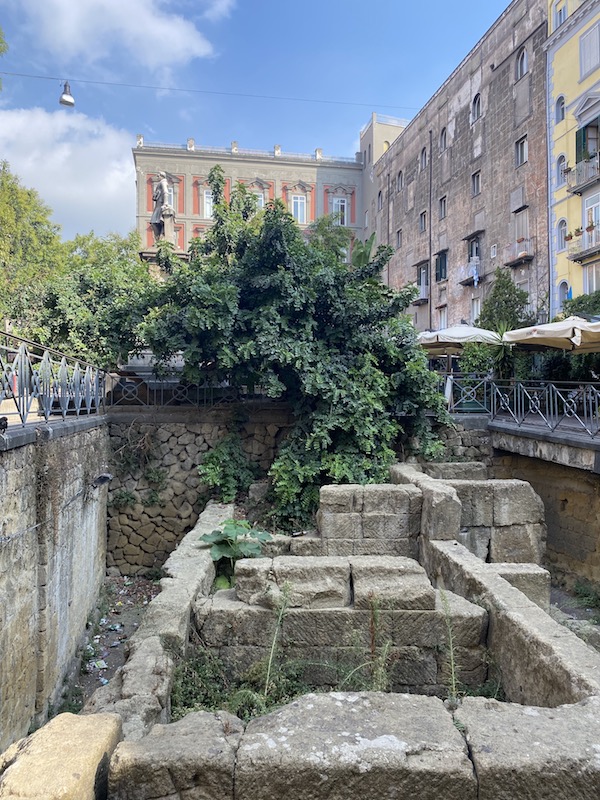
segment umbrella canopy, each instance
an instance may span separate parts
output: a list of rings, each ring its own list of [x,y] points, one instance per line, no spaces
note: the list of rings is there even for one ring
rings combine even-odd
[[[494,332],[468,325],[459,325],[439,330],[419,333],[417,340],[426,350],[430,356],[460,353],[466,343],[472,342],[496,345],[500,345],[502,341],[500,335]]]
[[[551,348],[566,350],[578,353],[585,353],[600,352],[600,322],[592,322],[580,317],[572,316],[556,322],[527,327],[506,332],[503,337],[503,341],[510,344],[514,344],[527,349],[540,350]]]

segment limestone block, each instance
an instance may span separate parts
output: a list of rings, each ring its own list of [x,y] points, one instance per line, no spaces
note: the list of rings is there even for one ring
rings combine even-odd
[[[335,609],[290,609],[284,618],[281,641],[285,647],[312,648],[335,645],[341,648],[357,644],[368,647],[370,642],[370,612],[357,610],[350,607]],[[392,638],[388,618],[382,618],[381,622],[380,633],[383,638]]]
[[[416,475],[422,474],[423,471],[421,465],[416,464],[412,464],[398,463],[400,464],[395,464],[390,467],[390,479],[393,484],[405,485],[406,484],[412,484]]]
[[[391,663],[390,676],[391,688],[395,691],[401,686],[432,685],[438,683],[438,666],[434,651],[426,651],[416,647],[408,646],[398,648],[394,647],[390,652],[390,659]]]
[[[129,658],[123,667],[121,675],[122,683],[121,694],[123,699],[134,698],[139,695],[151,695],[157,698],[162,708],[167,708],[172,685],[174,665],[173,659],[163,647],[160,638],[153,636],[138,642],[130,650]]]
[[[322,538],[327,539],[335,538],[340,539],[360,539],[362,536],[362,521],[361,514],[353,512],[333,512],[320,507],[316,517],[318,529]],[[348,488],[346,487],[334,487],[337,488]],[[333,487],[322,487],[325,488],[335,488]]]
[[[122,742],[113,755],[110,766],[110,800],[146,800],[150,798],[164,798],[179,797],[218,800],[232,800],[235,755],[243,730],[243,724],[238,718],[223,711],[212,713],[202,711],[191,713],[175,724],[154,726],[148,736],[137,742]]]
[[[316,558],[293,556],[282,556],[273,559],[273,570],[277,586],[280,592],[286,583],[291,587],[289,602],[290,607],[323,608],[335,608],[347,606],[351,603],[350,578],[350,564],[346,558],[324,557]]]
[[[325,554],[328,556],[334,556],[347,557],[355,554],[358,543],[365,540],[347,539],[325,539],[323,543]],[[367,540],[371,542],[375,540]]]
[[[163,578],[161,582],[161,591],[147,606],[140,626],[130,640],[130,644],[133,649],[146,638],[159,637],[164,644],[178,652],[184,651],[189,635],[190,606],[193,595],[193,587],[184,585],[183,581],[175,582],[171,579]]]
[[[290,542],[290,552],[292,555],[303,556],[320,556],[325,555],[324,543],[320,536],[312,536],[304,536],[292,538]]]
[[[524,594],[544,611],[549,614],[550,608],[550,600],[551,578],[549,572],[536,564],[528,563],[519,564],[509,563],[495,563],[494,567],[499,575]]]
[[[401,539],[364,539],[354,541],[354,545],[352,555],[378,555],[401,556],[416,559],[418,556],[418,544],[416,538],[403,538]],[[330,548],[342,540],[330,540],[329,545]],[[329,555],[335,554],[330,551]]]
[[[470,528],[461,528],[456,536],[456,540],[484,562],[488,560],[492,533],[492,528],[488,527],[472,527]]]
[[[542,539],[544,538],[545,526],[532,523],[500,527],[493,526],[490,545],[490,558],[491,562],[526,563],[538,564],[541,560],[543,553]]]
[[[385,539],[390,540],[404,538],[408,538],[408,514],[384,513],[368,513],[364,512],[362,516],[362,533],[363,539]]]
[[[437,479],[448,480],[454,480],[458,479],[469,480],[483,480],[487,479],[487,468],[484,464],[474,461],[468,462],[431,462],[423,464],[423,471],[430,476]]]
[[[600,796],[600,744],[600,698],[592,697],[578,704],[563,706],[558,709],[534,708],[479,698],[465,698],[455,715],[466,728],[471,754],[479,783],[479,800],[502,800],[506,798],[574,798],[592,800]]]
[[[409,609],[435,609],[435,592],[424,569],[414,560],[400,557],[354,556],[350,558],[354,591],[354,607],[363,609],[370,608],[375,601],[379,608]]]
[[[378,484],[366,485],[363,487],[363,513],[378,513],[407,514],[410,501],[410,491],[405,487],[391,483],[389,484]]]
[[[491,481],[450,480],[446,482],[455,489],[462,506],[461,527],[491,527],[493,523],[494,495]]]
[[[250,606],[236,599],[234,590],[216,592],[206,605],[197,604],[194,609],[198,630],[204,643],[209,647],[233,646],[237,645],[266,647],[271,644],[276,621],[276,615],[273,610],[258,606]]]
[[[320,501],[319,505],[321,510],[335,513],[343,513],[358,512],[362,511],[363,495],[364,486],[349,484],[347,485],[329,485],[321,487],[320,492]]]
[[[271,590],[273,561],[271,558],[257,558],[255,559],[239,559],[235,565],[235,589],[237,597],[240,601],[252,605],[266,605],[266,595]]]
[[[456,538],[461,526],[462,510],[462,504],[455,489],[450,486],[432,481],[423,482],[422,488],[423,506],[420,533],[426,538],[434,540],[448,540]]]
[[[496,480],[491,482],[493,486],[493,513],[495,526],[503,526],[527,523],[539,523],[544,521],[544,508],[542,500],[535,492],[529,483],[518,480]]]
[[[121,737],[121,718],[115,714],[96,714],[92,716],[78,716],[71,714],[61,714],[30,736],[13,744],[0,758],[0,796],[4,798],[20,798],[24,800],[95,800],[106,795],[108,784],[108,772],[109,760]]]
[[[292,786],[294,800],[346,800],[351,797],[366,800],[380,800],[385,797],[417,797],[421,800],[439,800],[442,786],[444,800],[475,800],[477,792],[476,782],[463,739],[440,700],[433,698],[373,693],[333,693],[321,695],[309,694],[275,712],[249,722],[239,748],[236,771],[236,800],[278,800],[289,795]]]

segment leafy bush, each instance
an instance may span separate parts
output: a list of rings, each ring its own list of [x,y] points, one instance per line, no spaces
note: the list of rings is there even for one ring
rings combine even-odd
[[[233,434],[228,434],[206,455],[202,463],[198,468],[198,473],[202,481],[212,489],[215,497],[225,503],[231,503],[242,493],[246,493],[250,485],[259,474],[259,468],[257,464],[251,462],[241,446],[240,436]]]
[[[232,520],[225,521],[222,528],[214,530],[210,533],[203,534],[200,538],[203,542],[212,545],[210,551],[211,558],[216,562],[218,575],[226,576],[231,579],[234,571],[235,561],[241,558],[259,557],[262,553],[262,545],[272,539],[271,535],[267,532],[253,529],[246,520]]]

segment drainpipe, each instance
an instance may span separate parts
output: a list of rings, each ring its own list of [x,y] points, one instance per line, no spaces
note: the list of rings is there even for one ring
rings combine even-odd
[[[429,314],[429,329],[433,330],[433,311],[432,306],[433,294],[432,287],[433,283],[432,279],[433,275],[432,270],[432,248],[433,236],[432,229],[433,225],[432,206],[433,172],[433,151],[432,149],[433,133],[431,129],[429,131],[429,206],[428,210],[429,220],[428,260],[429,280],[429,300],[428,304]]]
[[[387,219],[387,243],[390,247],[390,212],[392,200],[391,201],[390,182],[390,175],[389,166],[388,164],[387,185],[388,200]],[[386,284],[389,289],[390,266],[389,268],[390,261],[388,260],[386,268]]]

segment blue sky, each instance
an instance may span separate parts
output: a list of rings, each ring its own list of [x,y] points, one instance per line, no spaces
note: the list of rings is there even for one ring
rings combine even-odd
[[[242,148],[269,149],[276,143],[288,152],[312,152],[320,146],[327,155],[352,156],[357,147],[359,130],[373,111],[407,119],[414,115],[508,5],[508,0],[432,0],[428,2],[304,0],[301,4],[283,0],[0,0],[0,23],[10,51],[0,60],[0,72],[42,76],[36,79],[3,73],[0,97],[0,157],[51,206],[66,239],[93,229],[99,236],[114,231],[124,234],[134,227],[134,173],[131,152],[138,132],[148,141],[183,144],[191,136],[201,145],[224,146],[236,139]],[[57,102],[65,79],[70,81],[76,109],[61,108]]]

